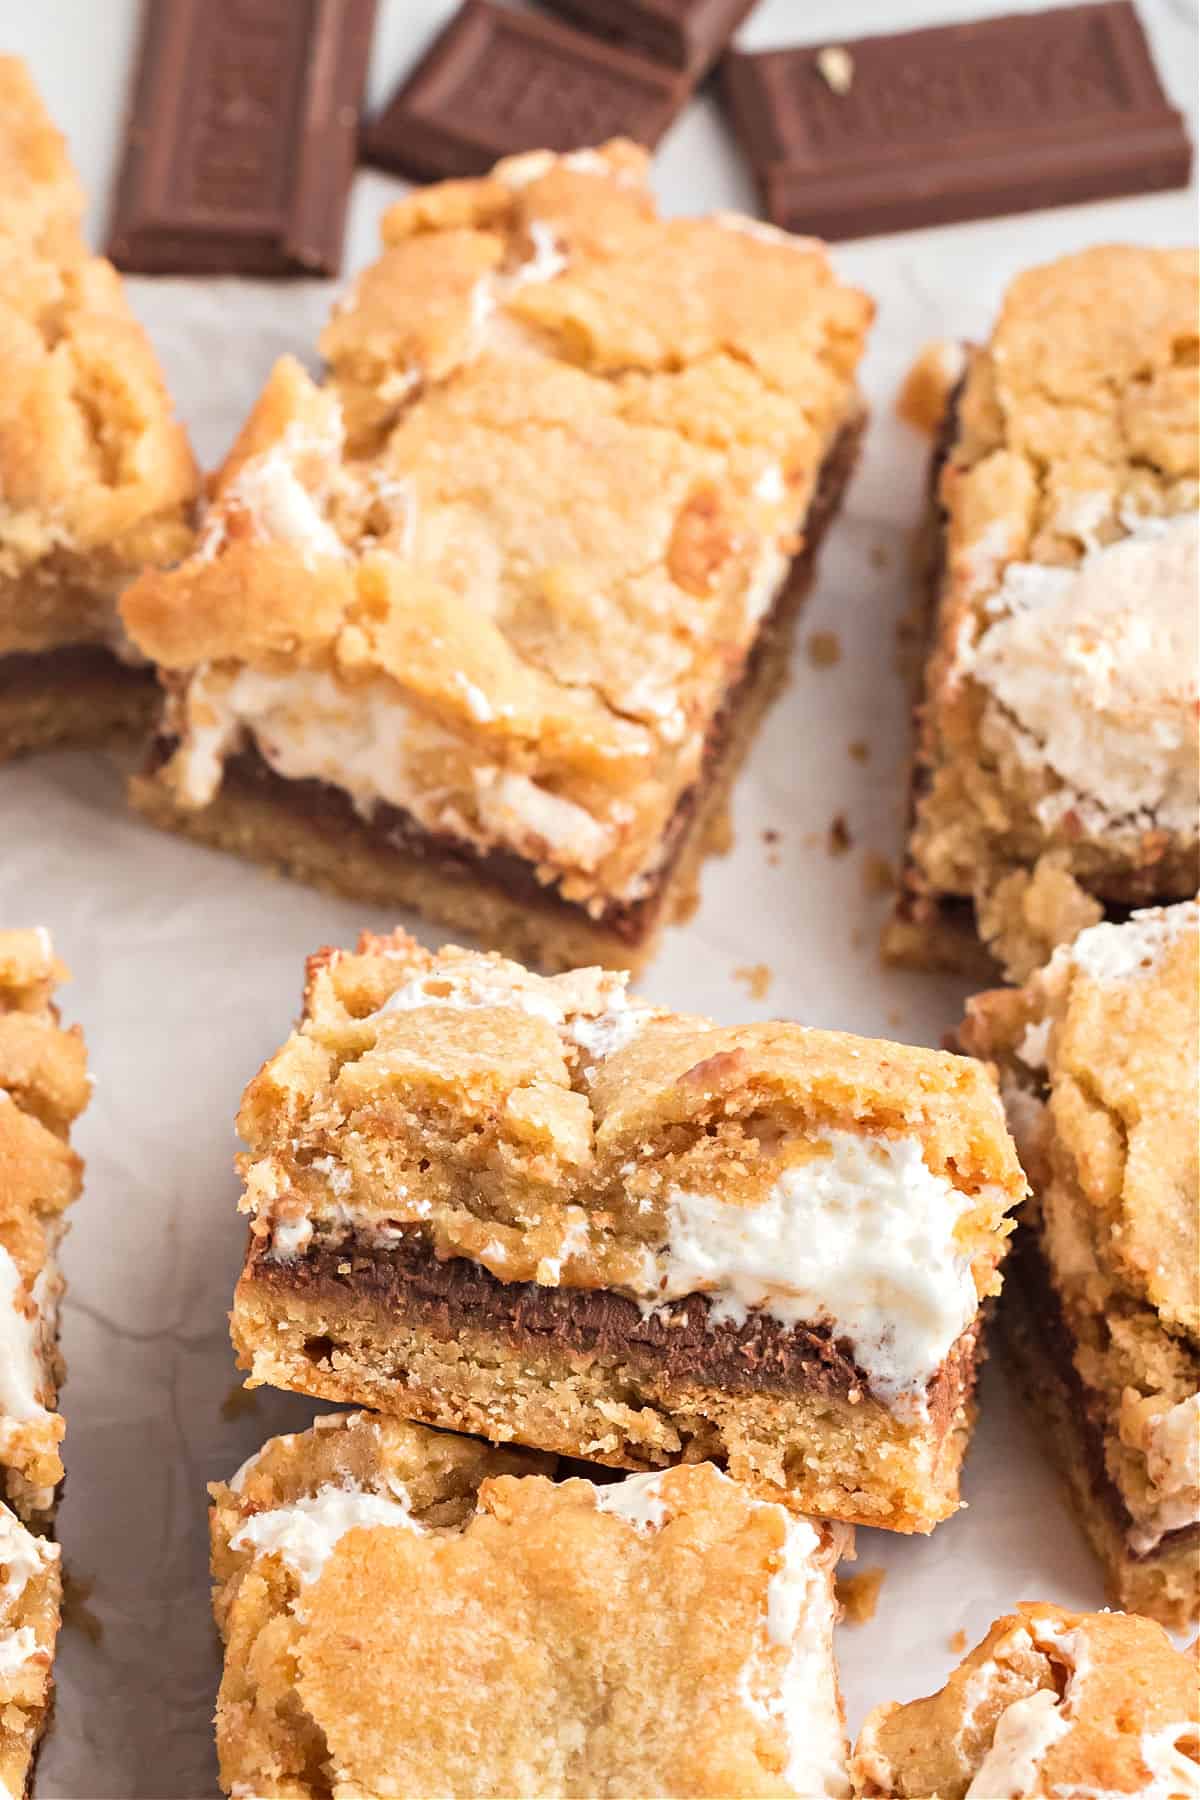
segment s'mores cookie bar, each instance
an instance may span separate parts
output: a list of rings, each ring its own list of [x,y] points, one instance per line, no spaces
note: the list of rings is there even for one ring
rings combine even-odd
[[[10,1508],[0,1503],[0,1688],[0,1794],[20,1800],[32,1792],[32,1775],[37,1749],[49,1719],[53,1690],[52,1669],[61,1613],[61,1563],[59,1546],[31,1533]]]
[[[186,438],[174,419],[153,350],[129,308],[120,279],[108,261],[90,255],[79,231],[84,199],[61,137],[49,120],[26,69],[17,58],[0,56],[0,758],[55,743],[92,743],[149,722],[155,689],[152,671],[125,638],[115,606],[121,590],[145,564],[165,564],[183,555],[191,543],[190,514],[199,483]]]
[[[1012,1125],[1035,1192],[1023,1218],[1001,1312],[1032,1409],[1063,1472],[1076,1511],[1103,1565],[1112,1602],[1180,1627],[1200,1615],[1200,1187],[1197,1170],[1200,907],[1195,902],[1134,914],[1127,923],[1092,926],[1022,988],[985,994],[972,1001],[962,1037],[966,1047],[1000,1065]]]
[[[40,1526],[49,1522],[63,1470],[59,1452],[64,1422],[55,1409],[61,1363],[57,1347],[58,1309],[64,1284],[57,1266],[57,1248],[64,1230],[63,1211],[79,1194],[82,1164],[68,1142],[69,1128],[90,1096],[85,1047],[78,1027],[63,1029],[51,995],[69,973],[55,957],[47,934],[43,930],[0,931],[0,1479],[6,1499],[22,1518]]]
[[[1186,1800],[1200,1792],[1200,1715],[1195,1658],[1174,1649],[1162,1628],[1142,1618],[1108,1613],[1076,1614],[1047,1604],[1025,1604],[997,1622],[936,1694],[904,1705],[883,1705],[867,1717],[851,1763],[855,1795],[870,1800],[1020,1800],[1036,1796],[1107,1800],[1126,1795],[1144,1800]]]
[[[1111,912],[1187,898],[1200,884],[1197,826],[1198,560],[1197,261],[1193,252],[1108,246],[1025,273],[1010,288],[990,344],[972,354],[945,421],[936,467],[932,642],[918,722],[909,859],[886,949],[900,961],[960,963],[979,958],[977,937],[1013,980],[1022,980],[1060,943]]]
[[[548,1479],[549,1458],[493,1448],[412,1425],[354,1414],[319,1419],[311,1431],[271,1441],[228,1485],[211,1488],[215,1609],[227,1656],[216,1718],[222,1782],[226,1793],[301,1799],[332,1794],[590,1797],[598,1795],[837,1796],[849,1794],[842,1711],[832,1650],[833,1567],[850,1534],[759,1500],[708,1464],[610,1483]]]
[[[337,308],[320,342],[328,372],[319,386],[293,361],[281,361],[218,479],[197,553],[175,571],[146,574],[123,603],[130,636],[161,668],[167,695],[151,769],[134,784],[134,802],[155,821],[368,901],[413,906],[541,967],[634,966],[691,889],[709,824],[782,671],[792,615],[853,462],[863,414],[854,379],[871,306],[834,277],[823,247],[734,216],[658,219],[641,150],[616,142],[596,152],[511,158],[484,179],[443,183],[405,198],[383,220],[384,253]]]
[[[646,1005],[626,994],[623,977],[588,968],[544,979],[498,957],[449,948],[433,956],[400,932],[311,959],[302,1024],[247,1088],[239,1118],[250,1243],[232,1314],[235,1345],[253,1380],[633,1470],[713,1458],[740,1478],[808,1513],[922,1532],[953,1511],[970,1423],[982,1297],[996,1291],[1008,1209],[1025,1187],[991,1075],[969,1059],[773,1022],[729,1029]]]

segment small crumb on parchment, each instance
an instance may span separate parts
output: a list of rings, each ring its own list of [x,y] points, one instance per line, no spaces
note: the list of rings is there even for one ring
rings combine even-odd
[[[960,1627],[948,1640],[948,1647],[953,1654],[962,1655],[968,1648],[968,1639],[966,1631]]]
[[[729,804],[725,804],[712,814],[705,829],[705,851],[707,855],[720,857],[728,854],[734,848],[735,838],[732,814]]]
[[[956,340],[934,340],[924,347],[908,371],[897,397],[896,410],[901,419],[928,435],[933,435],[945,413],[950,394],[963,374],[966,359],[963,344]]]
[[[765,1000],[769,991],[772,978],[772,972],[768,964],[761,963],[742,966],[733,969],[734,978],[745,985],[751,998],[756,1001]]]
[[[781,834],[776,828],[764,828],[762,832],[762,840],[767,851],[767,862],[769,867],[776,868],[780,865],[780,853],[778,847],[781,840]]]
[[[847,1575],[838,1574],[836,1581],[836,1591],[846,1622],[852,1625],[859,1625],[869,1622],[875,1614],[880,1591],[886,1572],[881,1565]]]
[[[256,1414],[259,1409],[259,1396],[257,1390],[248,1389],[240,1383],[235,1383],[228,1392],[220,1407],[220,1413],[223,1420],[231,1422],[241,1417]]]
[[[825,668],[834,666],[841,660],[841,644],[837,633],[829,630],[812,631],[807,640],[807,652],[810,663],[817,668]]]
[[[833,856],[845,855],[852,846],[853,838],[845,815],[838,813],[831,822],[828,832],[827,842],[829,853]]]
[[[817,53],[815,60],[817,68],[822,78],[833,93],[842,96],[849,92],[854,78],[854,62],[849,52],[842,46],[826,46]]]
[[[866,892],[873,895],[890,893],[895,889],[896,881],[891,862],[878,851],[868,850],[863,858],[863,885]]]
[[[102,1641],[104,1633],[103,1622],[89,1605],[95,1584],[93,1579],[74,1575],[68,1568],[63,1570],[62,1621],[65,1628],[77,1630],[95,1646]]]
[[[888,566],[890,559],[890,552],[887,545],[879,543],[872,546],[868,556],[872,569],[881,570]]]
[[[863,765],[870,759],[870,747],[866,740],[856,739],[851,742],[848,747],[848,752],[852,760]]]

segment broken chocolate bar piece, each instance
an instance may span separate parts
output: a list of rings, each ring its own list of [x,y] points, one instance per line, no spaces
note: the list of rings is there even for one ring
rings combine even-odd
[[[253,0],[159,0],[147,10],[108,254],[125,271],[145,273],[276,275],[332,275],[339,270],[347,199],[354,168],[359,109],[375,14],[375,0]]]
[[[734,32],[750,12],[755,0],[544,0],[549,7],[586,30],[648,56],[666,65],[685,70],[693,83],[701,82],[728,44]]]
[[[684,77],[628,51],[538,16],[515,13],[488,0],[466,0],[364,137],[365,160],[419,179],[483,175],[499,157],[530,149],[579,150],[618,135],[653,148],[691,95],[691,83]]]
[[[734,127],[754,167],[768,216],[789,229],[843,239],[1177,187],[1188,182],[1192,152],[1180,114],[1169,105],[1130,0],[1098,5],[1068,7],[910,32],[751,54],[729,53],[720,66]]]

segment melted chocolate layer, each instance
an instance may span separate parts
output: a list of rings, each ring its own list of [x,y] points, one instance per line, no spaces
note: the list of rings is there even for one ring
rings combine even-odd
[[[714,1317],[708,1295],[696,1294],[646,1313],[638,1302],[612,1290],[544,1286],[526,1282],[502,1282],[482,1266],[463,1258],[441,1259],[416,1235],[386,1248],[364,1244],[352,1235],[332,1242],[313,1241],[303,1255],[287,1259],[272,1257],[264,1241],[251,1235],[244,1280],[277,1293],[292,1293],[341,1308],[369,1307],[449,1341],[466,1329],[484,1329],[516,1349],[534,1342],[560,1345],[573,1355],[633,1366],[677,1386],[722,1387],[736,1393],[801,1391],[838,1398],[872,1395],[870,1383],[847,1344],[822,1323],[788,1325],[764,1312],[750,1312],[742,1322]],[[963,1333],[928,1386],[927,1399],[935,1430],[946,1430],[973,1389],[979,1357],[978,1322]]]
[[[1104,1404],[1102,1397],[1085,1386],[1074,1361],[1075,1340],[1068,1324],[1050,1270],[1035,1231],[1023,1226],[1017,1232],[1009,1261],[1009,1280],[1019,1281],[1027,1305],[1046,1354],[1065,1392],[1075,1422],[1092,1492],[1101,1499],[1126,1541],[1126,1552],[1134,1562],[1150,1559],[1191,1539],[1200,1547],[1200,1522],[1167,1531],[1150,1551],[1139,1553],[1127,1542],[1135,1523],[1108,1469],[1105,1454]]]
[[[109,683],[118,680],[131,687],[151,687],[155,678],[151,666],[125,663],[104,645],[79,644],[38,652],[16,652],[0,656],[0,692],[26,689],[30,683],[36,683],[39,688],[51,683],[65,692],[76,686],[86,687],[99,680]]]

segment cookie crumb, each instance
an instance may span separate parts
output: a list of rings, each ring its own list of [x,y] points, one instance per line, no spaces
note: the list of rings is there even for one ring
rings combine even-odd
[[[807,641],[807,651],[810,663],[817,668],[825,668],[834,666],[841,660],[841,645],[837,633],[827,630],[819,630],[811,633]]]
[[[751,998],[756,1001],[762,1001],[767,997],[772,979],[772,972],[768,964],[762,963],[736,967],[733,972],[735,979],[745,984]]]
[[[722,806],[711,817],[705,829],[704,849],[706,854],[712,856],[725,856],[733,849],[735,840],[731,808],[727,804]]]
[[[870,758],[870,747],[866,740],[856,739],[849,744],[848,751],[851,759],[860,764],[865,764]]]
[[[869,559],[872,569],[881,570],[888,566],[890,559],[890,553],[888,547],[883,543],[873,545],[869,553]]]
[[[828,833],[828,850],[831,855],[838,856],[846,854],[852,845],[853,839],[845,814],[837,814],[831,822]]]
[[[849,52],[842,46],[826,46],[818,52],[815,59],[816,66],[822,78],[833,93],[842,97],[850,91],[854,77],[854,62]]]
[[[957,340],[934,340],[923,348],[907,373],[896,401],[896,410],[899,418],[932,437],[945,413],[950,394],[961,378],[965,368],[966,356],[963,345]]]
[[[875,1566],[850,1575],[838,1575],[836,1583],[836,1592],[846,1622],[852,1625],[860,1625],[870,1621],[875,1613],[881,1588],[886,1572],[882,1566]]]
[[[65,1628],[78,1630],[94,1645],[100,1645],[104,1634],[103,1622],[88,1604],[94,1590],[94,1579],[76,1576],[68,1569],[64,1567],[62,1593],[62,1621]]]
[[[889,859],[877,851],[867,850],[863,860],[863,889],[869,894],[887,894],[893,892],[896,886],[895,874]]]
[[[221,1404],[220,1413],[223,1420],[230,1422],[244,1416],[256,1414],[259,1409],[259,1396],[256,1390],[250,1390],[239,1382],[233,1385]]]
[[[962,1656],[968,1648],[968,1639],[966,1631],[960,1627],[948,1640],[948,1647],[953,1654]]]

